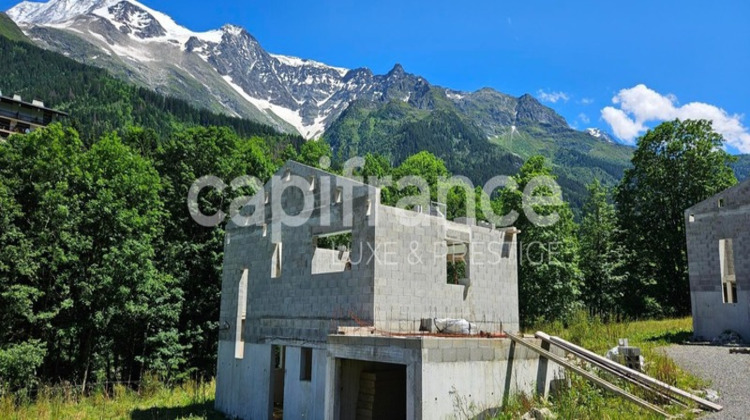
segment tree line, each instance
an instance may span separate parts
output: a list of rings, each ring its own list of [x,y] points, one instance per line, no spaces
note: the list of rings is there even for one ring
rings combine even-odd
[[[335,156],[326,142],[279,143],[277,137],[241,136],[226,127],[177,127],[165,136],[152,129],[130,128],[86,142],[74,128],[56,124],[27,135],[15,135],[0,144],[0,322],[0,393],[31,388],[38,382],[67,381],[78,384],[109,381],[137,381],[148,371],[172,382],[191,376],[211,377],[215,371],[224,229],[201,227],[191,219],[185,201],[192,182],[208,173],[225,180],[248,174],[265,181],[289,158],[317,166],[322,156]],[[724,142],[707,121],[672,121],[645,133],[622,182],[611,192],[595,182],[591,186],[580,225],[575,221],[569,204],[560,197],[550,205],[533,208],[540,215],[559,214],[559,221],[551,226],[538,227],[524,215],[521,190],[538,175],[553,176],[550,164],[540,156],[529,158],[514,177],[519,189],[501,190],[489,198],[482,190],[451,189],[446,203],[449,218],[464,216],[466,200],[488,200],[499,215],[515,209],[520,215],[515,224],[521,231],[522,255],[519,267],[520,309],[523,325],[566,319],[581,308],[604,316],[613,315],[637,318],[688,314],[689,304],[683,210],[737,182],[728,165],[733,159],[720,148]],[[444,162],[428,152],[419,152],[394,167],[386,157],[368,154],[358,175],[397,178],[419,174],[434,187],[449,173]],[[201,210],[208,215],[227,205],[236,194],[247,195],[254,191],[210,192],[200,197]],[[387,185],[382,189],[384,204],[393,204],[411,192]],[[541,188],[536,194],[555,196],[554,190]],[[532,244],[555,244],[555,253],[549,250]]]
[[[504,215],[514,211],[520,215],[514,224],[521,231],[519,268],[520,312],[522,324],[528,327],[541,322],[565,321],[577,311],[584,310],[603,317],[647,318],[689,315],[691,307],[687,265],[684,210],[737,183],[731,164],[737,160],[723,150],[724,139],[714,131],[709,121],[676,120],[663,123],[641,136],[629,169],[615,188],[606,188],[596,180],[589,185],[579,224],[573,216],[570,203],[550,188],[538,188],[534,194],[558,198],[549,206],[533,206],[536,213],[543,216],[557,213],[559,220],[553,225],[540,227],[525,216],[522,192],[531,180],[540,176],[555,177],[551,163],[541,156],[533,156],[526,161],[513,178],[517,185],[515,190],[501,190],[490,197],[477,186],[474,196],[478,219],[487,219],[481,212],[481,200],[489,200],[496,214]],[[437,191],[438,177],[450,175],[443,161],[424,151],[408,158],[398,167],[392,168],[386,158],[368,154],[363,174],[385,176],[419,175],[428,180],[432,191]],[[463,188],[450,189],[446,205],[449,219],[465,215],[467,193]],[[384,189],[383,203],[394,205],[404,194],[391,187]]]
[[[138,380],[150,371],[170,382],[190,375],[207,377],[214,374],[216,357],[223,239],[223,228],[207,229],[196,224],[189,216],[186,201],[188,189],[196,179],[209,173],[228,180],[248,173],[266,180],[286,159],[304,159],[305,144],[299,150],[288,143],[281,149],[276,136],[243,138],[228,128],[181,127],[164,138],[151,129],[131,128],[104,135],[88,145],[74,128],[56,124],[25,135],[15,135],[0,143],[0,323],[0,390],[32,388],[38,381],[50,382],[67,381],[83,386],[93,382]],[[233,198],[214,192],[200,198],[203,212],[210,213]]]

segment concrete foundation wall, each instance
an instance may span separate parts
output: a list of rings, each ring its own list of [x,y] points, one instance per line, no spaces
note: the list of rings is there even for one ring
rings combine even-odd
[[[226,415],[247,420],[267,420],[271,418],[272,410],[272,385],[271,381],[272,363],[272,350],[270,345],[252,344],[246,344],[244,357],[240,359],[235,358],[234,347],[233,343],[219,343],[219,361],[217,369],[217,386],[215,408]]]
[[[245,345],[245,354],[243,359],[234,358],[234,346],[220,345],[220,359],[217,375],[216,409],[231,417],[246,420],[266,420],[272,418],[274,398],[273,367],[272,363],[273,355],[271,344],[254,344],[250,343]],[[285,346],[285,371],[283,377],[284,418],[288,420],[304,419],[324,420],[327,363],[326,350],[319,348],[312,348],[312,373],[310,381],[300,380],[301,347]]]
[[[449,419],[466,417],[478,418],[501,407],[504,399],[517,393],[547,393],[552,380],[562,377],[562,370],[556,365],[539,358],[537,354],[506,339],[456,338],[405,338],[332,336],[326,348],[312,348],[312,372],[310,381],[301,380],[301,347],[285,345],[284,419],[347,420],[356,412],[360,374],[363,370],[378,371],[402,365],[406,372],[405,395],[407,419]],[[220,362],[218,367],[216,408],[229,416],[247,420],[268,420],[273,413],[273,345],[246,343],[243,359],[234,358],[234,347],[220,343]]]
[[[690,278],[691,299],[693,315],[694,334],[705,339],[712,339],[726,330],[737,331],[746,341],[750,339],[750,182],[745,182],[686,211],[685,217]],[[723,239],[732,239],[734,251],[734,262],[737,286],[737,303],[724,303],[722,285],[721,265],[719,241]]]
[[[469,418],[474,419],[497,411],[508,397],[519,393],[547,395],[552,381],[563,378],[564,372],[560,366],[539,357],[535,352],[512,343],[511,339],[441,338],[432,337],[416,338],[363,337],[332,336],[328,348],[329,378],[335,382],[328,385],[328,420],[345,420],[352,409],[352,399],[358,383],[358,374],[369,365],[365,362],[378,362],[404,365],[406,369],[407,418],[417,420]],[[554,354],[565,355],[559,349],[553,348]],[[531,340],[538,345],[540,340]]]
[[[507,339],[499,340],[460,340],[446,343],[425,341],[424,351],[425,361],[422,365],[422,419],[450,420],[458,418],[478,419],[491,418],[502,406],[505,400],[519,393],[548,395],[551,382],[557,379],[562,380],[564,372],[560,366],[540,358],[538,354]],[[564,353],[553,349],[559,356]]]
[[[301,347],[286,347],[286,372],[284,384],[284,420],[324,420],[326,372],[326,351],[321,349],[313,349],[312,358],[313,359],[311,381],[300,381],[300,373]]]

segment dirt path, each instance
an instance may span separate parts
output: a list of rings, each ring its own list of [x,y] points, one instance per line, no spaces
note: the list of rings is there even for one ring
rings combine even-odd
[[[730,354],[728,347],[694,346],[675,345],[663,349],[667,355],[675,361],[677,365],[697,376],[711,381],[710,388],[718,391],[719,395],[718,403],[724,406],[723,412],[709,414],[701,418],[710,419],[730,419],[745,420],[750,418],[750,354]]]

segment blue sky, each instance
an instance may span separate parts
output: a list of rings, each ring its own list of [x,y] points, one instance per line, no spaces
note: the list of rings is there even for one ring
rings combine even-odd
[[[739,1],[707,2],[691,1],[496,1],[463,0],[350,2],[340,1],[254,1],[142,0],[146,5],[169,14],[179,23],[194,30],[208,30],[231,22],[245,27],[271,52],[309,58],[344,67],[368,67],[377,73],[385,73],[398,61],[409,72],[421,75],[435,84],[462,90],[473,90],[486,86],[514,95],[531,93],[562,114],[574,128],[602,127],[628,142],[661,119],[711,115],[732,144],[731,150],[750,151],[750,138],[743,115],[750,113],[750,3]],[[0,0],[0,10],[13,6],[16,1]]]

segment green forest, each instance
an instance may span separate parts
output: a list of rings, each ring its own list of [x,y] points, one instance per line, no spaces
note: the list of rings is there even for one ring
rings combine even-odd
[[[289,158],[315,166],[323,155],[333,158],[336,169],[345,155],[324,141],[304,142],[300,137],[281,134],[261,124],[195,109],[187,103],[118,81],[106,73],[22,42],[0,37],[0,54],[9,65],[4,69],[3,90],[40,99],[71,114],[71,118],[27,135],[17,135],[0,142],[0,321],[0,395],[31,392],[39,384],[72,383],[83,387],[106,382],[137,382],[152,374],[169,383],[215,376],[224,227],[203,228],[191,219],[186,205],[187,190],[195,180],[209,173],[225,180],[248,174],[265,181]],[[506,159],[519,190],[503,190],[490,197],[477,188],[472,195],[460,188],[451,189],[447,204],[450,218],[465,215],[466,200],[489,200],[500,215],[515,209],[522,215],[515,224],[523,233],[521,244],[558,243],[558,253],[536,256],[543,249],[524,247],[519,269],[521,320],[527,326],[549,321],[565,322],[581,309],[603,317],[640,318],[676,316],[690,313],[683,212],[686,208],[736,183],[731,157],[721,149],[723,140],[706,121],[668,121],[642,136],[620,183],[611,188],[594,181],[582,197],[580,217],[576,218],[570,202],[551,188],[535,192],[552,198],[553,204],[534,208],[540,215],[559,214],[560,220],[550,227],[537,227],[524,216],[521,191],[536,175],[555,176],[555,168],[544,155],[517,156],[488,150],[479,157],[454,152],[447,144],[424,152],[416,140],[427,134],[469,132],[455,115],[435,111],[428,120],[415,121],[401,128],[399,141],[411,146],[397,160],[378,152],[367,154],[361,176],[421,175],[435,188],[452,163],[480,172]],[[250,190],[201,196],[201,208],[208,215]],[[384,185],[382,202],[392,205],[411,192]],[[479,141],[479,134],[462,138],[466,142]]]
[[[0,334],[0,374],[5,392],[20,391],[38,384],[63,380],[81,384],[139,380],[148,372],[171,382],[193,377],[211,378],[215,370],[224,229],[201,227],[190,218],[184,201],[190,184],[206,173],[228,180],[247,173],[266,181],[287,158],[313,165],[333,153],[325,142],[308,142],[275,158],[267,138],[244,138],[227,128],[184,127],[163,138],[143,128],[130,128],[121,135],[109,132],[87,146],[74,128],[56,124],[25,136],[19,134],[0,144],[0,200],[2,232],[0,236],[0,318],[6,327]],[[704,120],[664,123],[642,137],[633,164],[613,195],[598,183],[591,185],[582,223],[578,226],[568,203],[549,189],[535,193],[554,197],[553,204],[535,209],[541,215],[557,213],[561,220],[549,227],[538,227],[523,216],[514,224],[523,231],[523,243],[557,243],[555,254],[521,257],[519,281],[522,323],[529,325],[547,321],[563,321],[582,308],[599,315],[635,318],[674,316],[690,313],[682,210],[737,182],[728,164],[731,158],[717,147],[723,141]],[[444,162],[427,151],[410,156],[394,169],[384,157],[367,155],[361,176],[422,175],[434,188],[448,172]],[[514,177],[520,190],[504,190],[490,198],[479,188],[469,200],[488,200],[500,215],[514,209],[523,215],[521,191],[532,178],[553,173],[543,156],[529,158]],[[448,213],[454,217],[464,214],[466,194],[463,188],[454,188],[448,196]],[[203,212],[210,215],[233,199],[216,193],[201,198]],[[383,203],[392,204],[412,192],[387,185],[383,189]],[[665,203],[645,199],[671,188],[675,182],[686,187]],[[544,252],[544,248],[526,247],[526,254]]]

